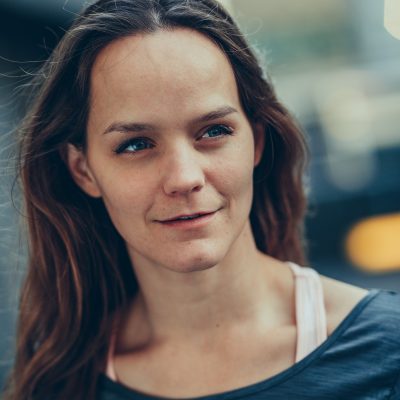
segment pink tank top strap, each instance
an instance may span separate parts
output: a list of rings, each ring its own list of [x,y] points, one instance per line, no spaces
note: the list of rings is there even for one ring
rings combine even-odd
[[[327,339],[327,328],[326,313],[324,303],[324,299],[322,286],[319,274],[311,268],[305,267],[301,267],[293,262],[288,262],[295,277],[295,291],[296,313],[297,337],[296,362],[301,360]]]
[[[116,332],[114,331],[111,336],[108,352],[106,374],[110,379],[116,382],[117,381],[117,377],[114,364],[115,345],[116,341]]]

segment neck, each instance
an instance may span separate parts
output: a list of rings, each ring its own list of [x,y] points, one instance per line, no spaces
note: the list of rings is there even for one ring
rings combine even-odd
[[[282,268],[283,264],[257,251],[249,223],[236,242],[222,261],[213,267],[204,270],[187,273],[179,273],[162,268],[153,268],[135,259],[134,267],[140,290],[129,311],[121,334],[127,347],[132,347],[134,332],[144,341],[152,342],[172,341],[178,343],[202,340],[218,340],[229,333],[240,334],[246,329],[265,331],[270,328],[287,322],[287,312],[282,301],[291,283],[291,273],[289,268]]]

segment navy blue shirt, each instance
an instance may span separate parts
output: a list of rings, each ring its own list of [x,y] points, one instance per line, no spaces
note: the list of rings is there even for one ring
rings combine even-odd
[[[360,301],[325,341],[307,356],[287,369],[263,381],[244,387],[216,394],[192,398],[190,400],[218,400],[237,399],[266,400],[301,400],[305,399],[328,400],[400,400],[400,293],[381,289],[371,289],[367,295]],[[97,398],[103,400],[143,400],[160,399],[160,397],[149,396],[114,382],[104,375],[100,375]]]

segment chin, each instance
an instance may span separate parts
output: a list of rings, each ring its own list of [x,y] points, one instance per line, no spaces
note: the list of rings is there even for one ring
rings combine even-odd
[[[201,256],[194,258],[193,256],[186,260],[182,259],[175,258],[167,268],[172,271],[180,273],[188,273],[192,272],[203,271],[214,267],[221,262],[221,257],[211,257],[209,254],[203,257]]]
[[[192,264],[188,266],[178,270],[174,269],[176,272],[183,273],[187,273],[203,271],[210,269],[216,266],[215,262],[211,264],[207,263],[208,264]]]

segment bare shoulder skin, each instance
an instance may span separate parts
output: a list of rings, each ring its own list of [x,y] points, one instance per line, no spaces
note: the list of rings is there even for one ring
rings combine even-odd
[[[325,302],[325,306],[327,314],[327,323],[328,337],[334,331],[358,303],[368,292],[368,290],[343,282],[325,276],[321,276],[321,280],[323,288]]]

